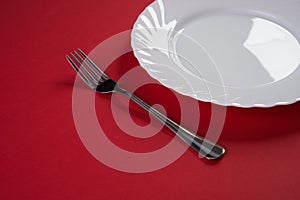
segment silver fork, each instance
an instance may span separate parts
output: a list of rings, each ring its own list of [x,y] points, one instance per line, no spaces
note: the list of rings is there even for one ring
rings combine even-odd
[[[100,93],[111,93],[115,92],[120,93],[128,97],[144,109],[150,113],[154,116],[186,143],[191,146],[194,150],[202,156],[209,160],[212,160],[220,158],[224,155],[226,149],[212,142],[200,137],[184,128],[165,116],[155,109],[150,106],[138,97],[123,89],[113,80],[108,77],[82,50],[78,49],[70,53],[70,55],[66,55],[66,58],[85,83],[92,89]]]

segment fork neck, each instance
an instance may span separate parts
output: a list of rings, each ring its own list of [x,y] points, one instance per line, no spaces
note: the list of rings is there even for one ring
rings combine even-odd
[[[104,82],[99,84],[96,88],[96,91],[102,93],[108,93],[113,92],[117,90],[118,90],[119,87],[116,82],[110,79],[109,79],[105,81]]]

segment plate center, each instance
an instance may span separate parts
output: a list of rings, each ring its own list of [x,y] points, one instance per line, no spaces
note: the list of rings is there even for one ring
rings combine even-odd
[[[177,53],[181,56],[180,60],[185,67],[198,77],[219,85],[220,81],[216,81],[216,72],[222,80],[224,85],[228,87],[236,87],[240,88],[261,86],[269,83],[273,83],[284,79],[297,70],[300,63],[300,46],[298,41],[294,35],[281,25],[268,20],[257,17],[232,14],[216,14],[190,18],[183,24],[184,30],[182,37],[178,40],[176,48]]]

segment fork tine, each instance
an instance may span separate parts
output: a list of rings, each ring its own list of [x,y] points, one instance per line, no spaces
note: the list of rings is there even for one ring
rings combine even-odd
[[[80,76],[85,83],[90,87],[93,89],[95,89],[96,86],[88,80],[88,79],[81,71],[76,65],[71,58],[67,55],[66,54],[66,58],[71,65],[74,69]]]
[[[90,82],[92,82],[97,85],[98,83],[98,82],[90,73],[85,67],[78,59],[73,53],[70,53],[70,54],[73,59],[77,64],[78,67],[79,65],[81,70],[82,69],[85,74],[86,74],[89,79]]]
[[[74,53],[79,60],[81,64],[82,63],[88,70],[88,73],[93,77],[93,81],[94,79],[97,83],[97,85],[100,80],[100,82],[104,82],[103,81],[100,75],[97,74],[90,65],[86,62],[82,56],[75,51],[74,52]]]
[[[94,69],[99,73],[101,77],[102,77],[106,80],[111,79],[101,70],[100,69],[85,53],[79,48],[78,49],[79,53],[81,54],[83,58],[87,60],[93,68]]]

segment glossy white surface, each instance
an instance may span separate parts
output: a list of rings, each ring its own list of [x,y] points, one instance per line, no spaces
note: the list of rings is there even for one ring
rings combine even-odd
[[[199,0],[157,0],[144,10],[136,21],[132,35],[132,46],[141,65],[150,75],[166,86],[180,93],[203,101],[207,101],[222,105],[244,107],[268,107],[276,105],[289,104],[299,100],[300,94],[300,47],[299,43],[300,33],[300,1],[288,0],[267,0],[263,1],[237,0],[213,0],[209,1]]]

